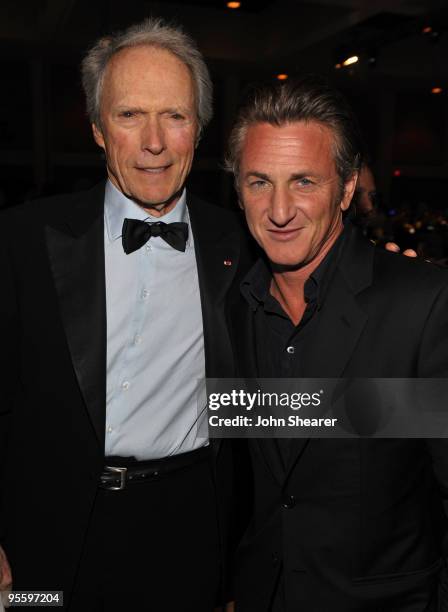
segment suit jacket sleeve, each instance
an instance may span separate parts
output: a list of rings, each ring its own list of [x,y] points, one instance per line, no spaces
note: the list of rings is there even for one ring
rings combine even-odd
[[[448,378],[448,287],[446,284],[437,295],[427,319],[422,338],[418,367],[418,376],[422,378]],[[427,440],[429,450],[431,454],[434,470],[441,496],[444,513],[448,523],[448,438],[438,438]],[[440,576],[439,607],[440,612],[448,612],[448,541],[445,523],[442,546],[445,563]],[[445,408],[448,412],[448,397]]]

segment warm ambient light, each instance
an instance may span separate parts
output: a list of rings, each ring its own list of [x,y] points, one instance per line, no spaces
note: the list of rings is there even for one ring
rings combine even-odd
[[[401,176],[401,172],[400,169],[395,169],[393,172],[393,176],[395,177],[399,177]]]
[[[342,65],[340,63],[336,63],[338,64],[335,64],[335,69],[341,69]]]
[[[240,8],[241,4],[241,2],[235,1],[229,1],[231,2],[227,2],[227,7],[231,9],[236,9]]]
[[[342,64],[344,66],[348,66],[356,63],[359,61],[359,57],[355,55],[353,56],[352,56],[343,61]]]
[[[431,26],[427,26],[422,29],[422,33],[427,34],[431,33],[432,32],[432,28]]]
[[[442,93],[443,89],[440,87],[434,87],[431,89],[431,93],[434,94],[438,94]]]
[[[286,74],[278,74],[277,77],[278,80],[286,80],[288,77],[288,75]]]

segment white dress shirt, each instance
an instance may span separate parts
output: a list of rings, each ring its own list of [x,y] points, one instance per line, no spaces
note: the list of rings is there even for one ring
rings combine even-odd
[[[107,341],[106,455],[133,456],[139,460],[159,458],[193,450],[207,444],[208,440],[198,437],[198,419],[205,404],[205,364],[202,314],[193,237],[189,221],[185,190],[174,208],[161,218],[149,216],[145,210],[125,196],[108,181],[105,196],[105,246]],[[127,256],[123,250],[121,238],[123,221],[126,217],[139,220],[171,222],[185,221],[189,226],[189,235],[185,252],[176,251],[160,237],[152,237],[145,246]]]

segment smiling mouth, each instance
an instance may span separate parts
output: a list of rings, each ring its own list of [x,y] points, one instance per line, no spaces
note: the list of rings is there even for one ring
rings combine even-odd
[[[148,174],[160,174],[164,172],[170,168],[170,165],[164,165],[166,166],[154,167],[136,167],[137,170]]]
[[[287,241],[296,238],[299,234],[304,228],[300,226],[299,228],[289,229],[282,229],[284,230],[276,229],[268,229],[268,231],[271,235],[274,240],[283,241]]]

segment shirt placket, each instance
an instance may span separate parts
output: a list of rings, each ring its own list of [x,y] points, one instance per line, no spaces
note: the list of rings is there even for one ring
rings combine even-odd
[[[138,400],[135,394],[135,374],[140,352],[144,346],[145,336],[145,322],[149,306],[153,283],[153,277],[155,265],[154,260],[155,254],[153,246],[149,242],[139,250],[138,267],[137,290],[134,300],[133,312],[131,314],[131,323],[126,340],[126,347],[123,357],[122,366],[117,381],[117,395],[122,397],[115,405],[117,409],[114,414],[116,425],[114,429],[116,434],[119,434],[120,427],[128,416],[128,408],[136,404]]]

